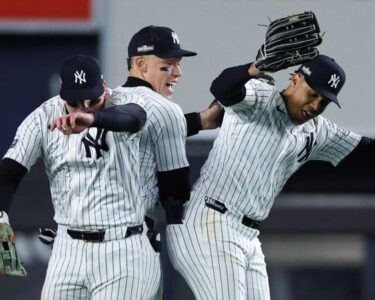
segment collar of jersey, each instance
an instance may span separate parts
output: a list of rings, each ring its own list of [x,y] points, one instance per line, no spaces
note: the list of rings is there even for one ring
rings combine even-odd
[[[142,86],[147,87],[153,90],[153,89],[150,83],[139,78],[130,76],[127,79],[127,80],[123,86],[124,87],[135,87]]]

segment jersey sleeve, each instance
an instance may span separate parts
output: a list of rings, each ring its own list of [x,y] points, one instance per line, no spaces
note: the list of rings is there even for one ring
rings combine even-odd
[[[42,123],[40,114],[41,112],[40,108],[30,114],[21,124],[18,128],[14,139],[10,147],[4,157],[12,159],[16,161],[25,167],[29,170],[34,165],[37,160],[41,155],[42,151]]]
[[[351,152],[353,151],[360,141],[361,136],[331,121],[321,117],[321,128],[320,133],[318,136],[318,140],[319,150],[312,155],[311,159],[316,160],[321,160],[329,162],[335,166],[344,158]]]
[[[143,98],[136,94],[132,93],[125,93],[122,88],[116,88],[112,93],[112,97],[111,102],[109,106],[121,105],[130,104],[136,104],[140,106],[141,108],[147,112],[145,102]],[[127,138],[128,139],[133,139],[141,135],[141,129],[140,131],[132,132],[126,131],[118,132],[117,134],[121,135]]]
[[[136,94],[132,93],[127,93],[123,92],[122,88],[118,88],[118,89],[113,90],[112,95],[112,102],[111,100],[112,105],[122,105],[132,103],[136,104],[143,108],[145,110],[146,110],[145,105],[146,107],[144,99],[140,96]]]
[[[246,92],[244,99],[240,102],[229,107],[225,107],[226,111],[232,111],[241,116],[247,119],[251,119],[251,118],[257,111],[265,109],[265,108],[274,94],[277,92],[274,87],[264,82],[257,79],[252,79],[245,84]]]
[[[162,172],[181,168],[189,166],[186,156],[186,121],[181,109],[178,107],[168,108],[164,107],[162,109],[151,111],[149,128],[151,136],[154,138],[155,148],[155,154],[157,171]]]

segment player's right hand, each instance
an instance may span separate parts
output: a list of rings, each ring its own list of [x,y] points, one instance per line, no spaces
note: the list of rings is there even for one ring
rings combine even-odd
[[[201,126],[202,130],[216,129],[216,128],[221,126],[223,120],[224,114],[224,109],[222,105],[216,100],[214,100],[207,109],[206,109],[201,112],[200,111]]]
[[[64,135],[68,135],[82,132],[93,124],[94,120],[94,116],[92,113],[80,112],[76,112],[57,118],[49,124],[49,130],[53,131],[53,130],[57,129],[63,133]]]

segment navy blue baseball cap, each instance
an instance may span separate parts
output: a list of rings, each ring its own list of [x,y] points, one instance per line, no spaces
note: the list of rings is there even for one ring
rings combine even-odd
[[[305,80],[310,87],[319,94],[325,98],[335,103],[340,107],[341,107],[338,101],[337,96],[344,84],[346,80],[346,75],[343,69],[336,63],[334,59],[324,55],[318,55],[317,57],[311,60],[306,62],[301,65],[297,72],[304,75]]]
[[[167,27],[163,27],[150,25],[141,29],[141,30],[134,34],[129,43],[128,48],[128,58],[135,56],[142,55],[154,55],[163,58],[179,57],[188,56],[194,56],[198,53],[182,49],[181,48],[179,39],[176,33],[171,29]]]
[[[60,96],[63,100],[70,101],[81,101],[89,99],[92,100],[98,99],[104,92],[102,72],[96,59],[90,56],[78,55],[70,58],[64,61],[60,69],[60,75],[61,83]]]

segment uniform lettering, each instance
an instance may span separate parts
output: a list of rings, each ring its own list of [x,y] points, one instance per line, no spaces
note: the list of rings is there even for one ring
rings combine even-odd
[[[302,150],[298,155],[299,159],[297,161],[299,162],[306,161],[310,155],[312,151],[313,146],[317,144],[314,133],[313,132],[309,132],[311,133],[307,136],[306,137],[306,142],[305,146]]]
[[[103,156],[101,150],[106,151],[110,150],[105,140],[106,136],[106,135],[108,131],[101,128],[97,128],[97,133],[95,139],[91,136],[89,132],[86,135],[82,140],[82,142],[84,145],[87,159],[92,157],[91,150],[92,147],[95,150],[96,154],[96,159],[98,159]]]

